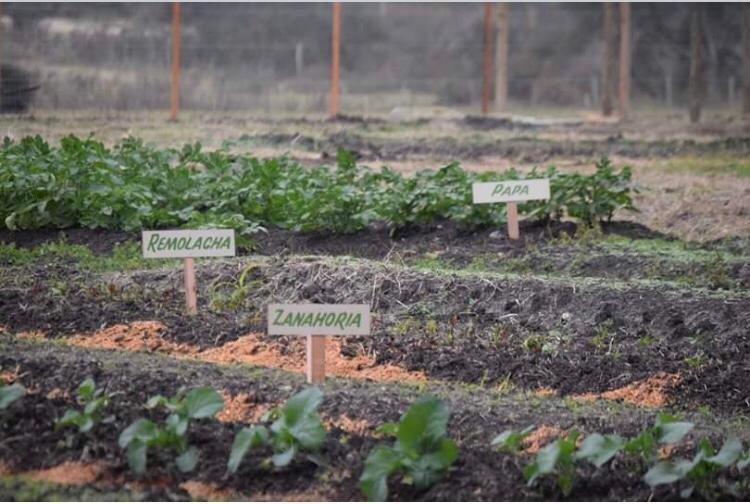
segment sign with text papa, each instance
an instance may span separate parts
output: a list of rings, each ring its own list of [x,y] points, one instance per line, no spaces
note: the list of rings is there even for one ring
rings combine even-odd
[[[510,239],[519,239],[517,202],[539,200],[546,200],[550,198],[550,184],[549,179],[527,179],[525,180],[511,180],[494,182],[474,183],[472,187],[474,204],[495,203],[507,203],[508,232]]]
[[[184,258],[184,279],[187,313],[192,314],[197,313],[197,297],[194,258],[199,257],[219,257],[232,256],[236,255],[235,242],[235,233],[233,229],[200,229],[196,230],[170,230],[142,231],[142,250],[144,258]]]
[[[325,336],[336,335],[370,335],[370,328],[371,316],[368,304],[270,304],[268,308],[268,335],[299,335],[307,337],[307,357],[306,372],[308,383],[322,383],[325,378]]]

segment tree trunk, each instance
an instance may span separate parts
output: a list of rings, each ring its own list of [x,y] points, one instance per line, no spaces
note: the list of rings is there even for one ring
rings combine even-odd
[[[691,123],[697,123],[700,119],[706,89],[705,80],[705,67],[703,51],[702,12],[702,6],[696,3],[690,4],[690,30],[691,52],[691,62],[689,80],[689,115]]]
[[[605,116],[610,116],[614,109],[615,90],[616,56],[615,4],[611,3],[604,3],[603,36],[604,49],[603,52],[602,77],[602,87],[601,91],[602,97],[602,114]]]
[[[743,105],[743,113],[750,114],[750,3],[744,3],[741,5],[742,11],[742,29],[742,83]]]
[[[496,51],[495,54],[495,111],[500,112],[506,111],[507,107],[508,85],[508,56],[509,34],[509,3],[497,3],[497,14]]]
[[[631,49],[630,45],[631,23],[631,7],[629,2],[620,2],[620,21],[619,74],[619,111],[622,118],[627,117],[629,111],[630,93],[631,65]]]

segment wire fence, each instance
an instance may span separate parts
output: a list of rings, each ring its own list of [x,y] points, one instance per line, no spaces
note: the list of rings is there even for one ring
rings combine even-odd
[[[3,104],[33,96],[33,108],[57,110],[100,109],[122,110],[169,109],[172,4],[10,4],[2,6],[0,49]],[[180,103],[182,109],[297,114],[325,113],[329,97],[331,46],[331,4],[212,4],[190,3],[182,5]],[[381,114],[404,108],[445,107],[478,112],[482,86],[482,4],[394,4],[343,4],[341,51],[341,112],[347,114]],[[512,4],[510,11],[509,101],[511,110],[529,107],[598,108],[601,95],[600,71],[602,56],[601,4]],[[687,7],[673,4],[633,4],[632,106],[684,107],[687,100],[689,63],[689,24]],[[725,107],[739,106],[741,84],[741,32],[739,4],[711,4],[706,17],[708,104]]]

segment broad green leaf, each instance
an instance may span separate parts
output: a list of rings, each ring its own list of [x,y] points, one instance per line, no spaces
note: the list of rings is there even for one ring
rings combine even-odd
[[[418,400],[411,405],[399,423],[398,440],[401,446],[407,450],[413,450],[424,439],[431,442],[439,439],[446,434],[450,412],[443,402],[437,398],[429,396]]]
[[[187,417],[196,419],[212,417],[224,408],[224,401],[221,395],[210,387],[204,387],[191,390],[185,398],[185,402],[187,410]]]
[[[269,437],[268,432],[264,426],[254,426],[249,428],[244,428],[237,433],[234,439],[227,466],[229,473],[235,473],[248,450],[261,446],[267,443]]]
[[[161,395],[152,396],[147,402],[145,407],[148,409],[152,409],[161,406],[165,405],[167,402],[167,398]]]
[[[401,466],[403,455],[390,447],[378,446],[370,453],[364,463],[364,470],[360,478],[360,488],[369,501],[385,501],[387,498],[387,477]]]
[[[730,437],[725,441],[720,450],[716,455],[705,459],[706,461],[720,466],[725,468],[730,466],[738,460],[743,451],[743,446],[741,441],[735,437]]]
[[[145,473],[147,462],[147,447],[145,443],[139,439],[135,439],[127,445],[127,458],[129,466],[133,472],[139,475]]]
[[[688,422],[675,422],[662,423],[659,427],[659,443],[674,444],[682,440],[693,428],[695,424]]]
[[[292,447],[281,453],[274,454],[271,459],[275,467],[282,467],[286,466],[293,460],[296,453],[296,447]]]
[[[81,416],[80,412],[72,409],[67,409],[63,417],[56,422],[56,427],[62,427],[72,425],[78,425]]]
[[[6,409],[9,405],[17,400],[23,396],[26,392],[24,387],[19,384],[13,384],[0,387],[0,410]]]
[[[79,424],[79,432],[84,433],[89,432],[94,426],[94,422],[92,418],[88,415],[83,415]]]
[[[146,442],[155,437],[158,433],[157,425],[147,419],[141,418],[132,423],[120,434],[118,443],[121,448],[124,448],[128,446],[135,440]]]
[[[196,447],[190,446],[189,448],[176,458],[175,457],[175,462],[178,468],[182,472],[189,472],[193,470],[197,464],[199,456],[199,452]]]
[[[576,458],[587,460],[599,468],[610,460],[623,448],[625,441],[619,435],[609,435],[603,436],[597,433],[594,433],[585,438],[576,454]]]
[[[694,466],[694,462],[683,459],[679,459],[674,461],[661,461],[654,466],[645,474],[643,479],[648,485],[653,487],[662,484],[669,484],[683,479]]]
[[[92,378],[88,378],[82,382],[77,389],[77,395],[85,400],[90,400],[93,396],[96,389],[94,380]]]
[[[310,387],[296,394],[286,401],[280,411],[286,425],[290,427],[297,423],[303,417],[317,410],[323,398],[322,392],[317,387]]]

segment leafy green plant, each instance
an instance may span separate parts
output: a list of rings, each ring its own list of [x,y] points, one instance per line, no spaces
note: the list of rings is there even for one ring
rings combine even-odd
[[[0,410],[5,410],[13,403],[25,395],[26,391],[24,387],[18,383],[10,384],[11,385],[6,384],[4,380],[0,379]]]
[[[684,480],[688,485],[680,491],[683,498],[688,498],[697,490],[699,494],[706,498],[714,498],[713,483],[718,472],[735,464],[744,468],[750,460],[750,456],[742,460],[743,446],[740,440],[734,437],[729,437],[724,443],[717,454],[708,440],[704,439],[698,444],[695,454],[691,460],[683,458],[660,461],[650,469],[643,477],[644,481],[652,487],[664,484],[670,484]]]
[[[506,430],[501,433],[492,440],[491,445],[503,451],[513,453],[518,452],[523,442],[533,430],[534,426],[532,425],[520,431]]]
[[[398,423],[386,423],[379,428],[379,432],[395,436],[396,440],[392,446],[379,445],[371,451],[364,463],[364,470],[360,478],[360,488],[370,501],[383,501],[387,499],[388,491],[387,478],[395,473],[403,473],[402,481],[421,489],[428,488],[439,480],[458,457],[458,449],[454,441],[447,437],[447,429],[450,413],[446,405],[436,397],[425,397],[412,404]]]
[[[177,453],[174,461],[181,472],[190,472],[197,463],[199,456],[197,448],[188,444],[187,433],[191,420],[211,418],[224,407],[223,397],[214,390],[207,387],[193,389],[187,393],[181,392],[170,398],[159,395],[150,398],[146,405],[148,409],[163,407],[170,413],[161,425],[145,418],[140,418],[128,426],[119,436],[119,446],[127,451],[127,459],[131,470],[137,474],[143,474],[147,467],[147,451],[152,448],[166,449]]]
[[[276,467],[285,467],[291,462],[299,452],[314,452],[321,448],[325,440],[326,432],[317,410],[323,398],[322,392],[317,388],[312,387],[304,390],[294,395],[280,408],[274,409],[265,415],[265,419],[274,421],[269,428],[259,425],[244,428],[235,435],[227,466],[229,473],[235,473],[248,451],[268,445],[273,449],[274,454],[269,461]]]
[[[105,395],[103,389],[97,389],[93,378],[87,378],[78,387],[76,392],[78,404],[84,408],[80,411],[73,409],[68,409],[60,420],[57,421],[56,428],[71,426],[77,427],[80,433],[84,433],[88,432],[98,423],[102,420],[102,415],[109,403],[109,396]]]
[[[393,232],[400,227],[449,219],[466,227],[497,226],[506,222],[505,205],[473,205],[471,187],[474,182],[519,179],[523,176],[513,168],[502,172],[475,173],[463,169],[455,162],[435,170],[422,170],[410,178],[384,166],[379,172],[357,166],[355,156],[341,149],[337,154],[337,166],[306,167],[286,157],[262,160],[221,150],[206,153],[200,144],[189,144],[180,149],[160,149],[131,137],[109,149],[93,138],[64,137],[56,148],[37,135],[15,142],[6,138],[0,148],[0,224],[11,230],[24,229],[81,227],[131,230],[172,227],[230,227],[238,231],[238,243],[250,248],[254,245],[248,236],[272,226],[304,232],[323,231],[350,233],[362,230],[375,220],[387,223]],[[551,167],[541,174],[535,170],[528,174],[529,178],[550,177],[551,200],[524,202],[518,209],[525,218],[543,222],[568,216],[588,224],[609,219],[620,208],[633,209],[629,167],[618,171],[604,158],[593,175],[562,173]]]
[[[539,450],[533,461],[524,467],[523,474],[529,486],[533,485],[539,477],[552,474],[557,477],[558,486],[565,496],[569,495],[572,490],[575,476],[575,463],[574,452],[579,435],[578,431],[572,431],[566,437],[555,440]]]

